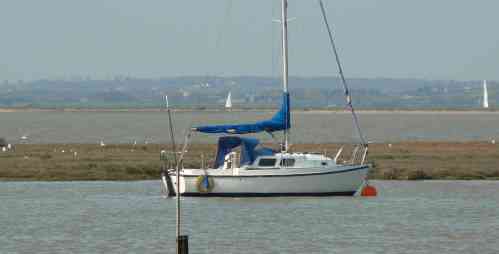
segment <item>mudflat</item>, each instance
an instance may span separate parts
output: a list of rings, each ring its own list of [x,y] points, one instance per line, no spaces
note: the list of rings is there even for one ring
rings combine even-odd
[[[160,156],[160,150],[170,151],[170,146],[161,144],[133,145],[124,144],[100,146],[93,144],[18,144],[14,151],[0,152],[0,180],[9,181],[68,181],[91,180],[135,180],[158,179],[160,174],[162,163]],[[449,179],[485,179],[499,180],[499,145],[483,142],[403,142],[388,144],[370,144],[368,160],[372,167],[370,174],[370,179],[410,180]],[[194,144],[190,146],[184,162],[184,167],[199,167],[203,164],[211,165],[216,152],[216,146],[212,144]],[[291,147],[292,151],[326,153],[333,158],[340,147],[345,146],[339,161],[347,161],[352,150],[352,146],[343,144],[298,144]]]

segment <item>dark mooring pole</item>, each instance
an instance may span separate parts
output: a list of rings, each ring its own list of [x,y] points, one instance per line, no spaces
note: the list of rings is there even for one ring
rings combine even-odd
[[[170,135],[176,169],[176,254],[188,254],[188,235],[181,235],[180,226],[181,221],[180,198],[180,191],[179,162],[177,158],[176,152],[176,145],[174,137],[173,123],[171,115],[171,111],[169,105],[167,96],[165,96],[165,100],[169,119],[170,131]]]
[[[188,254],[188,237],[187,235],[177,236],[177,254]]]

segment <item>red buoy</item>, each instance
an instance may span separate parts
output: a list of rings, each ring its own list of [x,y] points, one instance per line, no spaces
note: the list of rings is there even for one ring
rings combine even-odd
[[[363,188],[361,192],[361,196],[366,197],[373,197],[377,196],[377,191],[375,187],[368,184],[366,184]]]

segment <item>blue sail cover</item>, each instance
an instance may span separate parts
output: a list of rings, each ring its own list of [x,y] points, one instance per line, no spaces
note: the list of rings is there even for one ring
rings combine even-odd
[[[232,136],[219,137],[217,153],[214,168],[218,168],[224,164],[224,160],[226,155],[231,152],[235,148],[241,146],[240,165],[244,165],[251,164],[256,159],[257,153],[255,153],[255,147],[259,144],[259,140],[255,138],[244,137]]]
[[[288,129],[291,127],[290,122],[290,102],[289,93],[285,92],[283,95],[283,99],[281,107],[279,111],[270,119],[256,122],[256,123],[245,124],[223,125],[219,125],[203,126],[195,127],[192,129],[199,132],[216,134],[216,133],[239,134],[245,134],[262,132],[264,131],[269,132],[273,132]]]

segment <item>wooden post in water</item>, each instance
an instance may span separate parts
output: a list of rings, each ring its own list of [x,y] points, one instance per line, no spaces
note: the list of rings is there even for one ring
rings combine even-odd
[[[188,254],[188,237],[187,235],[177,236],[177,254]]]

